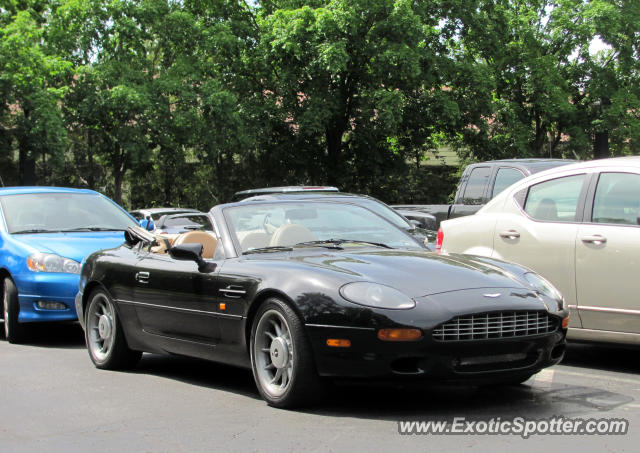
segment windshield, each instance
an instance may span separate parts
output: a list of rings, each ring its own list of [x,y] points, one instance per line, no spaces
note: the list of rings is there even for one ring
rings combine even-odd
[[[415,227],[406,221],[400,214],[385,204],[373,199],[363,198],[358,201],[368,209],[374,212],[395,225],[401,228],[406,229],[412,229]]]
[[[384,219],[369,210],[362,207],[346,203],[309,201],[297,203],[264,203],[226,208],[224,214],[231,233],[237,239],[242,252],[258,248],[290,246],[305,242],[344,239],[355,241],[364,241],[382,244],[392,247],[413,248],[421,248],[412,238]]]
[[[206,215],[191,214],[193,215],[167,216],[163,222],[161,228],[193,228],[211,231],[213,230],[211,223]]]
[[[125,228],[138,225],[125,211],[107,199],[97,194],[69,193],[31,193],[0,196],[0,202],[8,230],[11,234],[69,231],[127,230]]]

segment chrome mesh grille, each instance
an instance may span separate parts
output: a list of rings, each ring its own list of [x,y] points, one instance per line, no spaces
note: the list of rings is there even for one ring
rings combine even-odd
[[[545,312],[537,311],[505,311],[459,316],[437,326],[433,331],[433,339],[440,341],[458,341],[482,339],[492,339],[530,336],[552,332],[557,329],[557,322]]]

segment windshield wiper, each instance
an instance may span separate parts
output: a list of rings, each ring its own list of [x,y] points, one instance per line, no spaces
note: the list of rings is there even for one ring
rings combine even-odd
[[[58,230],[40,229],[24,229],[26,230],[21,230],[12,232],[12,234],[23,234],[42,233],[48,233],[59,232]]]
[[[255,248],[242,252],[243,256],[244,255],[255,253],[265,253],[281,251],[292,251],[293,249],[292,247],[288,246],[271,246],[267,247]]]
[[[361,240],[345,239],[326,239],[328,240],[309,241],[296,244],[296,246],[324,246],[328,248],[337,249],[342,249],[341,245],[347,243],[355,244],[359,243],[366,244],[389,249],[393,249],[393,247],[383,243],[374,242]]]

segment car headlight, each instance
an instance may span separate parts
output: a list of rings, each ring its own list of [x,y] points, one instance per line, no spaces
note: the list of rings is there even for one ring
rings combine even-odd
[[[340,294],[347,300],[357,304],[376,308],[393,309],[410,309],[415,307],[415,301],[403,293],[389,286],[368,282],[353,282],[345,285],[340,288]]]
[[[531,272],[524,273],[524,277],[530,286],[536,291],[540,293],[556,300],[560,302],[564,300],[560,292],[548,281],[542,277],[536,274]],[[562,309],[562,304],[560,304],[560,309]]]
[[[81,267],[79,262],[53,254],[37,253],[27,257],[27,265],[29,269],[35,272],[45,272],[64,273],[79,274]]]

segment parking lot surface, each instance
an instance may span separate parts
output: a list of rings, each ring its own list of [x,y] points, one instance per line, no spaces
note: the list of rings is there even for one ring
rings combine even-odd
[[[96,370],[86,352],[79,324],[38,326],[29,344],[13,345],[0,340],[0,452],[187,452],[236,451],[347,452],[452,451],[456,450],[538,452],[550,447],[555,451],[637,451],[640,440],[640,364],[637,350],[591,345],[570,345],[566,358],[562,364],[543,371],[522,385],[514,387],[461,387],[424,385],[418,387],[343,385],[334,387],[329,398],[320,406],[294,411],[272,409],[260,399],[250,371],[193,359],[145,354],[136,368],[128,373]],[[625,419],[629,421],[628,433],[621,435],[533,435],[525,439],[520,435],[434,435],[400,435],[399,421],[437,421],[465,417],[469,420],[545,419],[553,416],[587,419]]]

